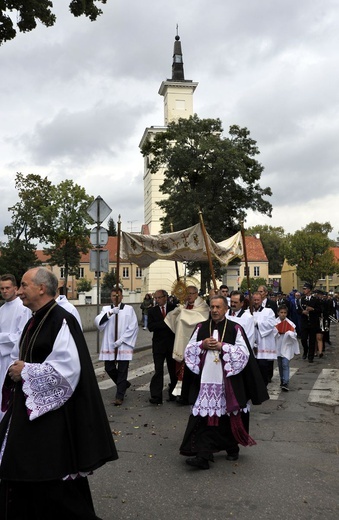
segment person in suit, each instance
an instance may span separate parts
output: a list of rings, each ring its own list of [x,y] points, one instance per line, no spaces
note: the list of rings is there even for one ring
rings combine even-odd
[[[149,400],[150,404],[160,405],[163,401],[164,371],[164,362],[166,361],[168,371],[170,379],[168,401],[175,401],[176,399],[172,392],[177,384],[176,367],[176,363],[173,357],[173,350],[175,335],[165,322],[164,320],[166,316],[170,311],[174,310],[176,306],[168,301],[168,293],[161,289],[156,291],[154,296],[156,305],[148,310],[148,330],[153,333],[152,344],[152,349],[155,372],[150,383],[150,392],[151,396]]]
[[[303,349],[303,359],[307,359],[311,364],[314,359],[316,340],[316,336],[319,325],[320,309],[317,300],[312,294],[312,285],[305,281],[303,288],[303,294],[301,298],[300,305],[298,312],[301,318],[301,341]]]

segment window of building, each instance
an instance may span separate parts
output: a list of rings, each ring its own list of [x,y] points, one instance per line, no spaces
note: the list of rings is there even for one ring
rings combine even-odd
[[[129,278],[129,267],[123,267],[122,277],[125,278]]]
[[[84,269],[85,268],[81,267],[80,266],[79,271],[78,277],[80,278],[84,278]]]
[[[258,276],[260,276],[260,267],[258,266],[254,266],[254,276],[260,277]]]
[[[63,279],[65,278],[65,269],[64,267],[60,267],[60,278]]]
[[[244,266],[244,276],[248,276],[246,275],[250,276],[250,267],[248,266],[249,267]]]
[[[95,278],[97,278],[98,277],[98,273],[99,274],[99,278],[101,278],[101,274],[100,270],[99,273],[96,271],[95,272]]]
[[[138,267],[136,269],[136,278],[142,278],[142,268]]]

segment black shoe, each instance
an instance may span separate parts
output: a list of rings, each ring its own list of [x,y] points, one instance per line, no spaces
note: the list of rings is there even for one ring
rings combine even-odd
[[[129,387],[130,389],[131,384],[128,380],[126,383],[126,391]]]
[[[307,355],[304,354],[302,357],[303,360],[306,360],[307,359]]]
[[[323,353],[319,353],[319,358],[322,358],[323,357]]]
[[[283,384],[281,387],[282,391],[287,392],[289,391],[288,385],[287,384]]]
[[[209,469],[209,461],[201,457],[195,456],[197,457],[194,457],[186,459],[186,464],[191,465],[189,466],[195,467],[199,469],[203,469],[204,470]]]
[[[313,363],[314,362],[313,358],[309,358],[308,361],[309,363]]]
[[[149,400],[150,403],[153,404],[158,405],[162,405],[162,400],[160,399],[151,397]]]
[[[238,460],[239,456],[239,454],[237,453],[233,454],[227,454],[226,456],[226,460],[230,461],[234,461]]]
[[[175,396],[171,394],[170,394],[167,400],[165,401],[169,402],[173,402],[176,401],[176,396]]]

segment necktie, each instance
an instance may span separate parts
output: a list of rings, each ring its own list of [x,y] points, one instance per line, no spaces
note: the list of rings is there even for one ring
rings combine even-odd
[[[161,310],[162,314],[165,319],[166,313],[164,305],[163,307],[162,305]]]
[[[235,316],[235,311],[232,311],[232,316]]]

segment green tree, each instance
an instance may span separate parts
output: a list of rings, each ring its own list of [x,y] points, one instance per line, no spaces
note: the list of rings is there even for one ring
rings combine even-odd
[[[52,184],[47,177],[43,178],[39,175],[33,174],[24,175],[18,172],[15,179],[15,187],[18,191],[19,200],[14,206],[7,208],[12,214],[11,224],[4,227],[4,232],[10,239],[23,241],[27,245],[32,243],[32,241],[37,240],[45,241],[49,235],[50,229],[50,222],[48,217],[52,203]]]
[[[77,289],[78,293],[81,292],[87,292],[91,290],[92,289],[92,285],[91,281],[90,281],[85,278],[81,278],[77,283]]]
[[[262,285],[267,286],[267,281],[263,278],[250,278],[249,280],[251,293],[252,293],[258,290],[258,287]],[[246,292],[248,289],[247,278],[245,277],[242,281],[240,288],[241,292]]]
[[[43,178],[38,175],[32,174],[26,176],[17,172],[15,185],[18,190],[19,201],[8,210],[12,212],[11,224],[5,227],[5,233],[9,238],[7,249],[20,248],[23,266],[27,265],[26,258],[31,266],[35,257],[32,253],[36,248],[34,239],[48,245],[44,251],[50,258],[51,265],[65,266],[65,287],[69,275],[77,275],[79,270],[81,255],[87,253],[90,248],[88,225],[90,218],[87,213],[87,209],[94,198],[87,195],[84,189],[70,180],[66,180],[57,185],[53,185],[47,178]]]
[[[36,255],[36,246],[19,239],[11,239],[8,243],[0,245],[0,274],[10,273],[14,275],[19,283],[23,275],[29,268],[37,266],[41,264]]]
[[[116,225],[112,217],[108,220],[108,236],[117,236],[117,232]]]
[[[114,269],[112,268],[109,272],[104,275],[101,287],[101,302],[104,303],[111,303],[111,300],[110,295],[112,291],[112,289],[116,287],[116,275]]]
[[[93,200],[93,197],[87,195],[85,189],[75,183],[71,180],[64,180],[59,185],[51,187],[51,196],[53,203],[49,209],[48,219],[50,223],[48,241],[51,245],[44,249],[45,254],[50,256],[49,261],[51,265],[63,266],[65,270],[64,277],[65,281],[64,284],[67,288],[68,275],[77,275],[80,267],[81,254],[86,254],[90,248],[88,225],[91,219],[87,213],[87,209]]]
[[[223,128],[220,119],[199,119],[196,114],[188,119],[180,119],[169,124],[166,131],[156,134],[154,140],[146,142],[141,153],[149,158],[149,171],[155,174],[159,169],[164,169],[164,183],[159,187],[164,196],[163,200],[158,203],[164,214],[162,221],[162,232],[168,232],[172,221],[174,230],[180,230],[196,224],[199,220],[198,210],[202,210],[206,229],[215,241],[223,240],[239,230],[239,222],[244,219],[249,208],[270,215],[272,206],[264,197],[272,195],[270,188],[263,188],[258,184],[264,167],[255,159],[259,151],[248,130],[235,125],[231,126],[228,137],[222,137]],[[210,285],[210,274],[206,264],[189,263],[188,267],[190,276],[200,269],[202,277],[202,287],[205,293]],[[216,278],[221,278],[221,271],[216,264]]]
[[[51,0],[0,0],[0,45],[5,42],[14,39],[17,33],[15,27],[15,23],[20,32],[29,32],[36,28],[38,21],[47,27],[53,26],[56,21],[56,17],[51,10],[53,3]],[[97,3],[105,4],[108,0],[72,0],[69,5],[70,12],[76,17],[83,15],[87,17],[92,21],[96,20],[98,16],[102,14],[102,10],[96,6]],[[12,13],[15,13],[14,17]]]
[[[246,229],[246,235],[259,235],[269,262],[269,274],[276,274],[281,272],[284,259],[285,230],[281,227],[276,227],[265,225],[257,225]]]
[[[288,235],[285,248],[285,255],[289,264],[296,267],[297,276],[301,278],[304,282],[308,282],[315,285],[319,279],[327,275],[331,275],[339,271],[338,264],[335,259],[333,252],[329,249],[334,243],[328,238],[328,234],[333,230],[329,222],[322,224],[316,222],[312,222],[305,227],[297,231],[292,235]]]

